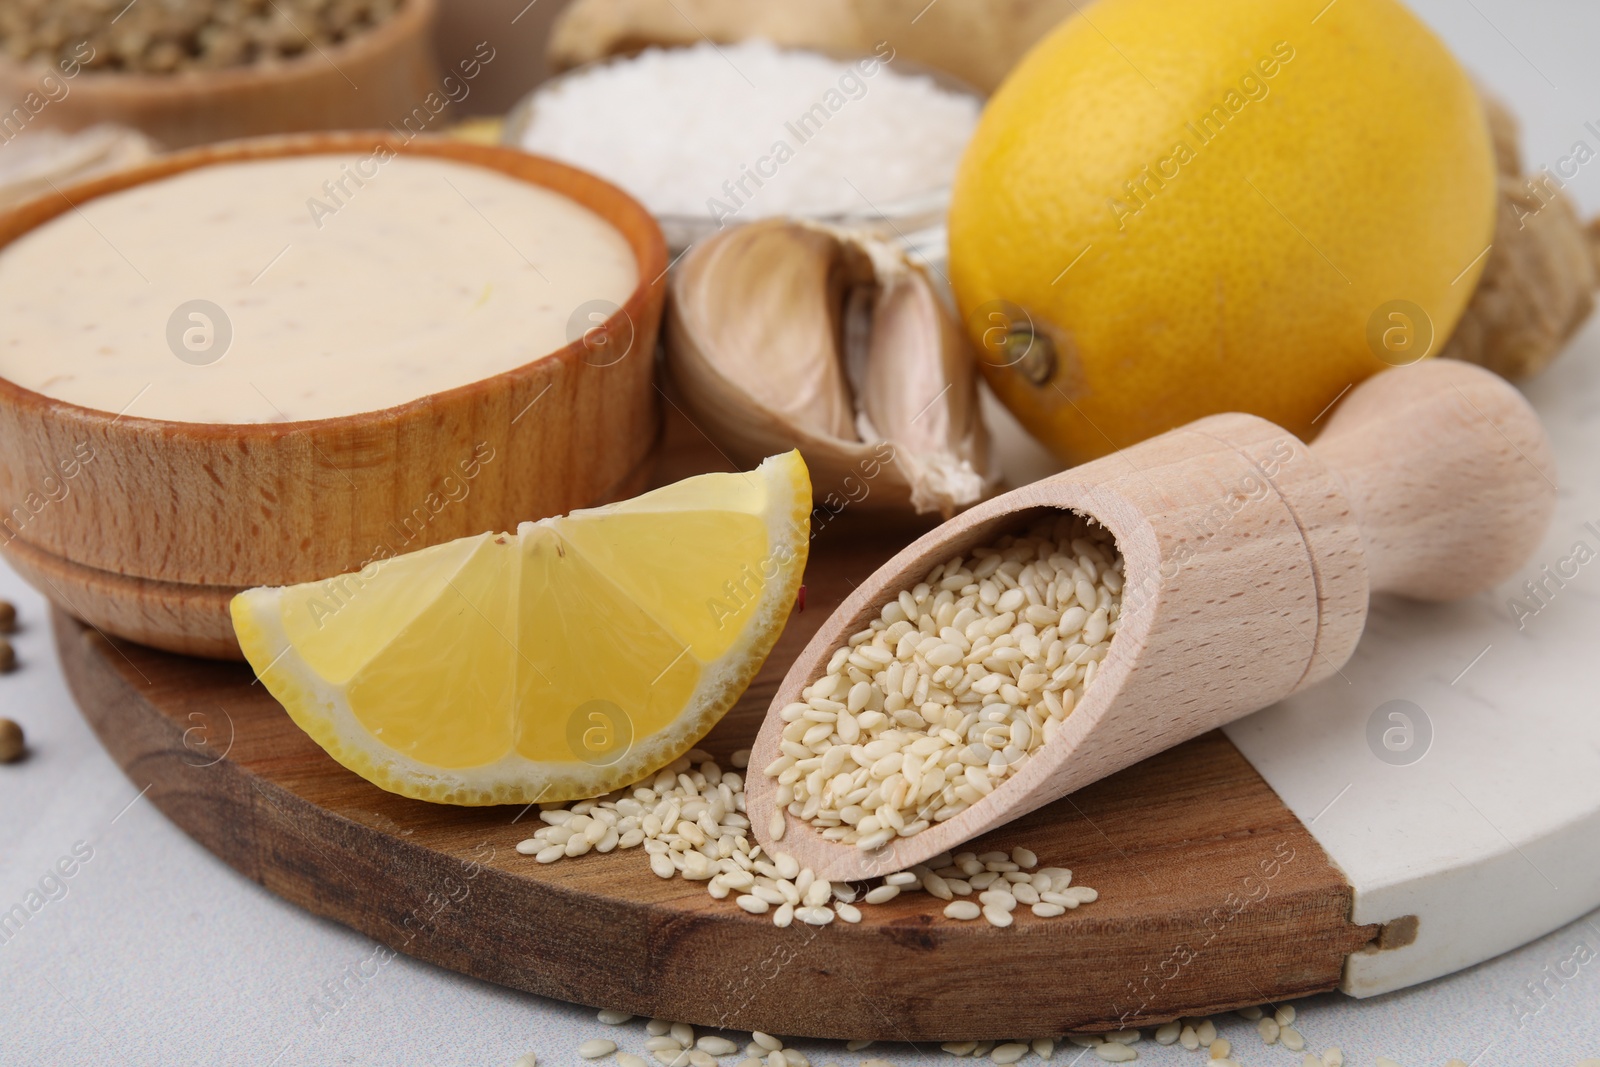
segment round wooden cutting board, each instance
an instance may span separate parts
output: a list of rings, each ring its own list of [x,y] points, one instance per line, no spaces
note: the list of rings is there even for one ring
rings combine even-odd
[[[1389,635],[1345,668],[1346,683],[1368,687],[1354,703],[1337,679],[1298,700],[1150,758],[975,841],[978,851],[1025,846],[1100,892],[1099,901],[1050,920],[1022,913],[1010,929],[944,919],[935,900],[919,892],[863,909],[862,924],[780,928],[707,895],[702,884],[655,878],[641,849],[539,864],[513,847],[533,830],[528,810],[434,806],[385,793],[343,769],[308,740],[242,665],[189,659],[107,639],[62,614],[54,620],[61,660],[76,700],[113,757],[171,820],[247,877],[315,913],[338,920],[400,951],[460,972],[550,997],[704,1025],[799,1036],[917,1040],[1010,1038],[1132,1026],[1342,988],[1364,995],[1422,979],[1502,951],[1506,936],[1525,940],[1594,905],[1600,879],[1542,862],[1567,889],[1513,924],[1461,931],[1462,901],[1486,896],[1475,877],[1488,870],[1519,885],[1514,852],[1540,860],[1539,841],[1592,845],[1600,805],[1569,793],[1570,818],[1533,820],[1487,843],[1478,824],[1450,839],[1452,822],[1421,812],[1422,825],[1448,839],[1420,864],[1405,861],[1423,846],[1400,837],[1386,852],[1383,819],[1410,827],[1387,794],[1414,781],[1374,758],[1365,738],[1371,700],[1408,695],[1435,709],[1433,767],[1449,769],[1457,741],[1442,704],[1371,665],[1405,659],[1392,648],[1425,621],[1457,643],[1484,643],[1437,606],[1374,613]],[[815,527],[804,600],[755,684],[702,746],[720,759],[749,744],[784,671],[823,619],[863,577],[925,527],[890,522],[857,505]],[[656,481],[728,466],[683,420],[670,420]],[[1502,783],[1478,803],[1490,821],[1513,787]],[[1572,594],[1560,610],[1600,614],[1600,603]],[[1449,780],[1470,798],[1484,785],[1477,777]],[[1497,669],[1487,657],[1473,680],[1486,685]],[[1558,448],[1594,444],[1556,430]],[[1516,780],[1543,788],[1535,766]],[[1497,747],[1486,735],[1473,752]]]

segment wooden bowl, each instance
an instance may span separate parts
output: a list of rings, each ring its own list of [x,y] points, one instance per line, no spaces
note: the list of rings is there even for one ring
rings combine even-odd
[[[480,165],[565,195],[607,219],[633,247],[641,282],[603,328],[611,339],[633,338],[621,358],[596,358],[581,338],[551,355],[499,375],[380,411],[309,421],[259,424],[201,424],[121,416],[55,400],[0,378],[0,544],[13,566],[61,608],[105,632],[171,651],[220,658],[241,658],[226,607],[241,588],[312,581],[358,569],[382,552],[408,551],[626,496],[642,489],[660,424],[652,360],[665,291],[666,253],[661,230],[643,207],[609,183],[563,164],[499,147],[355,132],[243,141],[161,157],[141,167],[78,184],[0,215],[0,246],[91,198],[214,163],[322,153],[371,153],[376,147]],[[480,462],[470,479],[459,467],[476,456]],[[522,418],[537,401],[537,417]]]
[[[40,108],[29,124],[75,131],[102,122],[138,128],[168,149],[259,135],[306,131],[376,128],[400,123],[440,87],[431,41],[438,0],[407,0],[390,18],[334,47],[317,50],[274,64],[168,74],[125,73],[85,70],[68,80],[53,66],[0,60],[0,99],[7,113],[31,93],[39,94],[40,78],[53,72],[69,91]]]

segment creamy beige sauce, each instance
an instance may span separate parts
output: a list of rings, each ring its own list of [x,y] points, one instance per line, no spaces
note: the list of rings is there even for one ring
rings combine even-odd
[[[483,168],[430,158],[321,155],[210,166],[85,202],[0,250],[0,375],[44,395],[107,412],[188,422],[249,423],[314,419],[378,410],[488,377],[544,357],[569,343],[574,315],[594,300],[622,305],[638,283],[636,262],[623,235],[600,217],[563,196]],[[197,299],[221,308],[224,323],[206,308],[174,313]],[[230,327],[232,339],[219,359],[214,356]],[[579,313],[579,332],[593,320]]]

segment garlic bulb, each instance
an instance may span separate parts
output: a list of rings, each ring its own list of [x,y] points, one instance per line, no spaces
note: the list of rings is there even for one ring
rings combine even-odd
[[[692,248],[670,282],[666,345],[668,362],[692,418],[738,464],[792,448],[799,448],[811,471],[815,497],[825,507],[857,502],[948,515],[981,499],[999,480],[981,415],[972,353],[926,274],[896,247],[870,235],[812,223],[775,219],[729,228]]]

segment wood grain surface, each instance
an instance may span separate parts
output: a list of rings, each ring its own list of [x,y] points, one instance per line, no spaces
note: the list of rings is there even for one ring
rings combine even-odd
[[[862,924],[782,929],[707,895],[702,885],[652,876],[642,851],[593,854],[543,867],[513,848],[531,830],[528,812],[507,808],[462,809],[431,805],[382,792],[337,765],[298,730],[243,666],[181,657],[106,638],[61,614],[54,622],[63,666],[83,711],[114,758],[170,819],[247,877],[319,915],[331,917],[410,955],[474,976],[547,996],[699,1024],[790,1035],[907,1040],[1028,1037],[1139,1024],[1333,989],[1349,953],[1375,948],[1379,928],[1350,923],[1351,891],[1304,828],[1220,733],[1207,734],[1064,798],[980,839],[978,848],[1028,847],[1101,893],[1100,901],[1051,920],[1023,914],[1009,930],[947,920],[923,893],[864,908]],[[749,745],[787,667],[829,612],[890,555],[926,528],[849,512],[816,521],[804,602],[751,690],[703,745],[720,758]],[[665,482],[723,463],[675,416],[656,477]]]
[[[588,506],[638,489],[659,437],[653,351],[665,294],[666,252],[660,229],[644,207],[600,178],[556,162],[497,147],[366,132],[254,139],[163,156],[141,166],[68,187],[0,214],[0,247],[89,199],[213,163],[331,153],[421,155],[484,167],[562,194],[602,216],[620,232],[635,253],[640,283],[601,329],[614,348],[599,350],[590,334],[521,367],[387,409],[321,420],[225,425],[177,422],[97,411],[50,398],[0,378],[0,496],[11,508],[0,515],[0,535],[19,571],[57,605],[115,635],[190,654],[240,658],[225,605],[241,587],[301,583],[359,569],[373,559]]]

